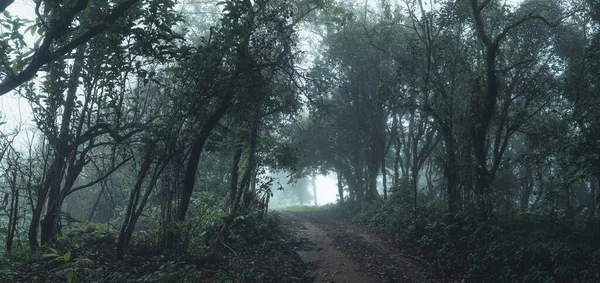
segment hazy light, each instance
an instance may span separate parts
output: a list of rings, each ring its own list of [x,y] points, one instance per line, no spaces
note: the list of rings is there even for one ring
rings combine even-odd
[[[338,199],[337,194],[337,177],[334,173],[326,176],[322,175],[318,175],[316,179],[317,191],[317,199],[318,205],[324,205],[328,203],[336,203],[337,199]]]

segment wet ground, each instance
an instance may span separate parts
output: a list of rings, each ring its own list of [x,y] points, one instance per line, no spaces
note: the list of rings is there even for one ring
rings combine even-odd
[[[418,257],[411,255],[415,252],[401,244],[401,240],[387,235],[383,235],[372,232],[331,211],[312,211],[300,212],[278,211],[287,226],[295,232],[296,239],[292,244],[303,262],[308,264],[314,282],[429,282],[428,274],[432,274],[430,267],[427,263]]]

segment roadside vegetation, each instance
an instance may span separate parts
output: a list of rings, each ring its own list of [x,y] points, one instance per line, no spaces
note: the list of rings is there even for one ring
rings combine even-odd
[[[600,0],[438,0],[361,1],[339,0],[37,0],[25,5],[9,0],[0,2],[0,178],[0,281],[103,282],[133,281],[280,282],[305,282],[307,269],[294,250],[299,241],[272,208],[302,211],[307,218],[330,215],[323,211],[339,206],[348,217],[388,235],[391,242],[405,241],[416,253],[413,259],[429,258],[440,274],[428,276],[429,266],[415,263],[414,278],[462,282],[600,282]],[[310,226],[344,248],[358,263],[377,265],[371,272],[391,272],[381,280],[401,279],[398,267],[412,258],[402,249],[395,249],[401,260],[390,258],[379,237],[370,242],[331,219],[319,219]],[[318,207],[318,177],[334,180],[338,204]]]
[[[432,276],[442,281],[492,282],[594,282],[598,277],[598,268],[600,264],[600,243],[595,235],[600,235],[600,222],[596,219],[568,219],[556,216],[531,213],[503,214],[498,213],[487,219],[478,218],[476,213],[468,211],[451,217],[446,214],[443,207],[435,203],[424,203],[418,207],[418,215],[415,220],[413,209],[402,209],[401,200],[393,198],[386,201],[381,200],[362,204],[349,204],[342,208],[346,217],[391,237],[399,237],[408,245],[414,248],[415,254],[425,257],[428,262],[432,263],[438,273]]]
[[[3,253],[0,259],[0,277],[2,282],[246,282],[311,282],[307,272],[307,267],[298,257],[292,245],[296,239],[277,215],[271,215],[265,218],[249,217],[235,224],[226,243],[214,253],[214,233],[218,233],[215,224],[202,220],[193,220],[189,223],[187,239],[189,247],[186,252],[165,252],[157,247],[157,223],[150,219],[144,219],[137,229],[131,244],[131,251],[127,257],[120,261],[114,261],[114,249],[118,234],[114,228],[101,224],[79,223],[65,230],[65,234],[52,244],[46,246],[38,253],[31,253],[28,248],[16,248],[9,254]],[[197,231],[210,231],[201,234]],[[222,215],[213,215],[218,218]]]

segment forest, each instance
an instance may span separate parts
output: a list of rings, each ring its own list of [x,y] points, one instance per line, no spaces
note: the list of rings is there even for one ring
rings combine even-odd
[[[600,282],[600,0],[15,0],[0,0],[0,245],[0,282]],[[321,190],[335,191],[337,202],[320,207],[317,198]],[[317,180],[326,177],[336,181],[334,186],[321,186]]]

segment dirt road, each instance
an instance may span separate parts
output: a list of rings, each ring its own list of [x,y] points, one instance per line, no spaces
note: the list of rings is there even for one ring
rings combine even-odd
[[[426,274],[430,274],[427,264],[418,258],[411,255],[407,249],[403,248],[398,240],[393,238],[374,234],[331,211],[317,211],[301,212],[279,211],[286,224],[295,231],[297,238],[294,248],[302,260],[309,265],[315,282],[429,282]]]

